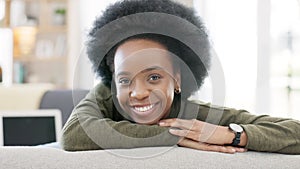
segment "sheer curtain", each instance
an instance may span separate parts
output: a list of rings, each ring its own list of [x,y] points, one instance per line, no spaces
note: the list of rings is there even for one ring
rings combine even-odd
[[[271,44],[271,59],[270,63],[271,77],[271,89],[272,93],[271,102],[271,111],[277,115],[291,117],[295,118],[300,119],[300,104],[299,106],[300,98],[300,0],[291,0],[287,1],[275,0],[271,0],[271,22],[270,26]]]
[[[229,0],[225,1],[219,0],[194,0],[194,4],[200,16],[202,16],[209,30],[213,45],[224,71],[226,88],[226,96],[225,105],[231,107],[247,109],[256,114],[268,114],[275,116],[290,117],[300,119],[300,107],[299,103],[300,99],[300,0],[283,1],[279,0],[245,0],[241,1],[237,0]],[[209,80],[204,86],[204,90],[200,91],[200,98],[208,99],[207,94],[211,94],[205,90],[211,86]]]
[[[250,0],[246,0],[242,1],[238,0],[194,0],[194,6],[196,7],[197,11],[202,17],[208,29],[214,49],[223,69],[225,78],[225,106],[246,109],[250,111],[255,111],[255,96],[257,72],[257,38],[256,33],[257,20],[256,16],[257,11],[256,6],[257,6],[256,1]],[[212,85],[208,79],[203,88],[199,93],[200,95],[208,88]],[[212,63],[212,69],[214,69],[214,63]]]

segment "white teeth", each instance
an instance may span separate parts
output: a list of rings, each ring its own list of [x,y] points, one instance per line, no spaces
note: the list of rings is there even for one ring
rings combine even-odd
[[[152,108],[153,108],[154,105],[152,103],[151,105],[142,107],[134,107],[134,109],[138,111],[143,112],[150,110]]]

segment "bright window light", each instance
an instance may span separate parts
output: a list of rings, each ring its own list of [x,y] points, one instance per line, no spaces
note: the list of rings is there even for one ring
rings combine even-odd
[[[252,112],[255,110],[255,94],[257,74],[257,37],[256,32],[257,22],[256,9],[257,5],[256,1],[250,0],[246,0],[242,1],[238,0],[229,0],[225,1],[219,0],[195,0],[194,2],[199,14],[203,13],[204,22],[208,28],[210,36],[212,40],[213,47],[217,54],[217,56],[221,63],[225,78],[225,106],[246,109]],[[212,63],[212,67],[211,69],[213,72],[215,63]],[[205,5],[205,7],[201,7],[200,4]],[[217,85],[215,84],[207,84],[210,85]]]
[[[271,53],[272,54],[270,59],[271,67],[270,74],[271,72],[271,104],[272,112],[274,116],[278,116],[291,117],[296,119],[300,119],[300,113],[299,115],[300,107],[299,103],[300,101],[300,59],[299,55],[300,51],[300,0],[292,0],[288,1],[276,0],[271,0],[271,24],[270,31],[272,40]]]

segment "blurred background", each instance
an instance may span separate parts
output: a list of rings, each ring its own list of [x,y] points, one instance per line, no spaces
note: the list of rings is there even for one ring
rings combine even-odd
[[[177,0],[177,1],[195,9],[202,18],[207,28],[217,57],[221,64],[224,73],[225,83],[225,106],[248,110],[253,113],[260,114],[268,114],[275,116],[289,117],[300,119],[300,0],[225,0]],[[87,32],[90,28],[95,17],[100,15],[105,8],[117,0],[0,0],[0,105],[0,109],[7,109],[9,92],[21,91],[30,88],[41,88],[45,90],[62,89],[89,89],[93,87],[96,81],[91,70],[91,66],[84,52],[84,44]],[[212,102],[212,85],[209,77],[201,90],[193,96],[208,102]],[[214,62],[211,73],[214,74]],[[30,93],[25,99],[31,99]]]

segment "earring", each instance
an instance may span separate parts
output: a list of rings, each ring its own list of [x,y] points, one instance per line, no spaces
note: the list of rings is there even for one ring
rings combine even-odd
[[[174,91],[176,94],[180,94],[181,92],[181,88],[175,88]]]

